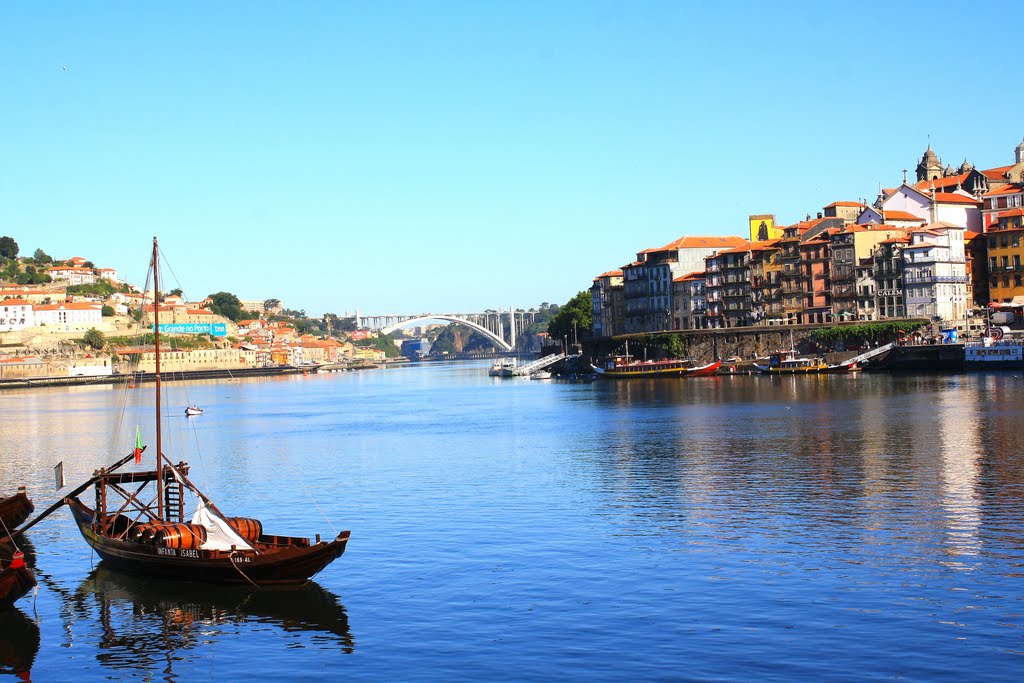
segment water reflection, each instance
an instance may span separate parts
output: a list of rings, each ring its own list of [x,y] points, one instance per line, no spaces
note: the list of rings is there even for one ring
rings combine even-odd
[[[13,675],[24,681],[31,681],[31,669],[40,646],[40,632],[37,624],[16,607],[0,612],[0,675]]]
[[[355,649],[347,614],[336,596],[312,582],[294,589],[266,590],[183,582],[152,577],[141,577],[113,570],[101,563],[79,586],[69,599],[74,616],[99,622],[100,642],[96,643],[97,659],[103,664],[116,668],[152,670],[162,665],[166,674],[173,674],[173,662],[181,658],[179,651],[192,649],[226,635],[238,636],[270,624],[290,634],[308,633],[316,637],[315,647],[349,653]],[[291,647],[305,647],[304,642],[291,643]]]
[[[980,555],[1021,535],[1007,521],[1019,517],[1000,496],[1020,488],[1021,470],[1006,466],[1008,459],[1024,465],[1020,424],[1023,382],[1011,377],[923,376],[824,376],[778,378],[742,377],[673,382],[652,380],[600,384],[596,398],[604,412],[597,447],[605,452],[603,485],[610,494],[609,508],[632,515],[638,528],[691,533],[699,529],[717,530],[713,535],[803,542],[829,528],[834,548],[851,547],[868,561],[895,553],[919,553],[953,569],[975,569]]]

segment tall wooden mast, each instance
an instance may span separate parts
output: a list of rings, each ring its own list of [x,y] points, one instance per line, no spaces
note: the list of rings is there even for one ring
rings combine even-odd
[[[158,254],[158,244],[157,239],[154,235],[153,242],[153,270],[154,298],[153,307],[155,359],[155,382],[156,462],[157,513],[160,519],[164,519],[163,508],[163,467],[161,421],[161,392],[160,359],[159,305]]]

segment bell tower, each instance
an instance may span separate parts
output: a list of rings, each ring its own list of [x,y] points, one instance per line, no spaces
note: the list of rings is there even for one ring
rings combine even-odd
[[[918,181],[932,180],[942,178],[944,173],[941,161],[936,154],[931,148],[930,143],[916,169],[916,176]]]

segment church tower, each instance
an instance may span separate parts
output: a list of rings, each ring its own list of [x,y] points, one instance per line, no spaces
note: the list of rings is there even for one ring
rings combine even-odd
[[[1024,162],[1024,138],[1022,141],[1015,149],[1015,163],[1019,164]]]
[[[928,147],[916,169],[917,180],[921,181],[938,179],[943,177],[943,168],[941,162],[934,151],[930,148],[930,143]]]

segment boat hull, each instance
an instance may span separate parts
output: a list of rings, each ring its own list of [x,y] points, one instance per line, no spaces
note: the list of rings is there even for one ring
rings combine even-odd
[[[24,490],[19,490],[16,494],[11,496],[0,499],[0,521],[2,521],[2,526],[0,526],[0,534],[6,533],[2,529],[5,527],[7,531],[11,531],[16,528],[25,521],[34,510],[34,505],[28,497]]]
[[[13,606],[16,601],[29,593],[36,585],[36,580],[32,571],[23,565],[15,568],[9,566],[0,571],[0,611],[4,611]]]
[[[986,338],[981,343],[969,343],[964,346],[964,368],[968,370],[1017,370],[1024,369],[1024,346],[1019,340],[997,339]]]
[[[197,581],[231,584],[247,584],[261,587],[302,584],[343,554],[351,532],[343,531],[332,542],[322,542],[310,545],[307,540],[263,535],[256,545],[264,552],[166,548],[139,542],[116,539],[98,534],[94,529],[95,513],[76,498],[68,498],[67,502],[82,536],[103,560],[116,569],[147,575],[158,575]]]
[[[595,366],[591,366],[599,376],[608,379],[635,379],[673,377],[691,377],[710,376],[715,374],[721,365],[720,360],[700,367],[694,367],[687,361],[679,361],[671,364],[665,362],[659,367],[657,363],[646,364],[640,363],[614,368],[602,368]]]
[[[872,360],[865,368],[870,370],[907,371],[961,371],[964,367],[964,344],[936,344],[934,345],[921,345],[895,346],[884,355]]]
[[[820,374],[830,372],[829,366],[822,365],[818,365],[799,367],[772,367],[755,364],[754,367],[760,372],[764,374],[775,375],[797,375]]]

